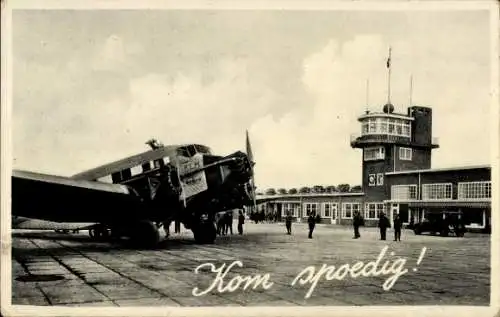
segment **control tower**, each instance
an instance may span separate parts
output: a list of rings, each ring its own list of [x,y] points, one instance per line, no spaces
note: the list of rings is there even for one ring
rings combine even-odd
[[[388,172],[406,171],[431,168],[431,153],[432,149],[438,148],[437,139],[432,137],[432,109],[428,107],[410,106],[406,114],[394,113],[394,107],[390,102],[383,106],[382,112],[371,112],[367,111],[357,119],[361,124],[361,134],[351,135],[351,147],[363,149],[362,176],[362,183],[363,191],[373,200],[383,200],[387,193],[384,184],[384,175]]]

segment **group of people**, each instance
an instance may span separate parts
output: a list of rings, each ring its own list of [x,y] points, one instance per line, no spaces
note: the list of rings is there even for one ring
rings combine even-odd
[[[386,240],[387,229],[391,227],[390,221],[387,217],[384,212],[381,212],[379,216],[378,226],[380,230],[380,240]],[[358,211],[353,214],[353,221],[354,235],[353,239],[357,239],[361,237],[359,230],[359,226],[364,226],[364,219]],[[402,221],[399,214],[395,214],[393,222],[394,232],[394,241],[401,241],[401,237]],[[312,240],[312,235],[315,228],[316,223],[318,222],[318,216],[313,212],[308,215],[308,221],[309,231],[308,238]],[[292,215],[289,211],[285,218],[285,223],[288,236],[292,234],[292,223],[293,219]]]
[[[216,220],[217,234],[220,235],[227,235],[228,233],[233,234],[233,210],[224,212],[218,213],[215,220]],[[238,216],[238,224],[237,229],[239,234],[242,235],[243,233],[243,228],[245,217],[243,211],[239,209]]]
[[[316,214],[313,212],[309,214],[308,219],[309,233],[307,238],[312,239],[312,235],[315,228],[316,223],[318,222],[318,218]],[[287,234],[290,235],[292,234],[292,222],[293,218],[290,212],[288,212],[285,218],[285,223],[287,231]]]
[[[378,225],[380,232],[380,240],[386,240],[386,232],[388,228],[392,228],[389,220],[385,214],[384,212],[381,212],[379,216],[379,220]],[[395,214],[393,221],[394,233],[394,241],[401,241],[401,237],[402,221],[399,215],[400,214]]]
[[[392,227],[390,221],[387,217],[384,212],[381,212],[379,216],[378,227],[380,231],[380,240],[386,240],[387,229]],[[358,211],[354,213],[353,220],[354,235],[353,239],[357,239],[360,238],[359,227],[364,225],[364,220]],[[396,213],[394,217],[393,223],[394,231],[394,241],[401,241],[401,237],[402,221],[399,215]]]

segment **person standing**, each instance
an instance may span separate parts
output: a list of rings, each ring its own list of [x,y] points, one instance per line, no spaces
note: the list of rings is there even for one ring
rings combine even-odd
[[[312,234],[314,230],[316,222],[316,218],[315,213],[311,212],[308,218],[309,232],[308,238],[311,239],[312,239]]]
[[[180,222],[179,220],[175,220],[175,233],[178,233],[176,234],[180,233]]]
[[[242,210],[239,211],[238,222],[238,231],[241,236],[243,233],[243,226],[245,218],[245,217]]]
[[[216,213],[214,219],[215,217],[216,229],[217,235],[221,235],[222,231],[221,228],[222,230],[221,226],[220,217],[219,213]]]
[[[292,216],[290,212],[288,212],[286,217],[285,220],[285,222],[288,236],[289,235],[291,235],[292,231]]]
[[[394,234],[395,236],[394,241],[401,241],[401,234],[402,222],[398,212],[394,218]]]
[[[390,228],[390,222],[388,218],[386,216],[384,212],[381,212],[379,216],[379,219],[378,226],[380,230],[380,240],[386,240],[386,232],[387,228]]]
[[[354,236],[353,239],[357,239],[360,238],[359,227],[362,225],[363,221],[359,212],[360,211],[356,211],[354,214],[353,221],[354,232]]]
[[[231,210],[226,213],[226,224],[227,228],[226,230],[228,229],[231,235],[233,235],[233,216],[234,210]]]

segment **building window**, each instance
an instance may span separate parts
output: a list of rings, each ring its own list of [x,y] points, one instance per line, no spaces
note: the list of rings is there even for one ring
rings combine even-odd
[[[384,182],[384,174],[382,173],[378,173],[377,176],[377,186],[383,186]]]
[[[318,215],[318,209],[319,204],[317,203],[306,203],[305,205],[306,209],[305,207],[306,212],[305,216],[309,216],[311,213],[315,213],[313,214]]]
[[[337,204],[333,203],[323,203],[322,217],[335,219],[335,213],[337,209]]]
[[[402,127],[403,127],[402,134],[405,136],[409,137],[411,136],[410,131],[411,133],[411,124],[409,123],[404,123]]]
[[[365,206],[365,219],[378,219],[381,213],[386,211],[385,210],[385,204],[383,203],[366,203]]]
[[[412,149],[410,148],[405,148],[401,147],[400,149],[399,147],[399,159],[402,160],[411,160],[412,158]]]
[[[365,119],[362,123],[362,135],[375,134],[382,134],[400,136],[407,137],[411,137],[411,121],[403,119],[382,117],[383,118],[369,118]]]
[[[391,186],[391,200],[400,200],[404,201],[409,200],[417,200],[418,198],[417,193],[418,195],[418,186],[416,185],[393,185],[395,186]]]
[[[328,203],[324,203],[323,206],[323,212],[322,216],[327,218],[331,218],[331,205]]]
[[[343,203],[342,214],[342,218],[347,219],[352,219],[355,212],[359,212],[360,210],[360,204],[358,203]]]
[[[491,181],[481,181],[477,182],[466,182],[458,183],[458,199],[465,200],[487,199],[491,199]]]
[[[376,160],[380,160],[385,158],[385,148],[383,147],[373,147],[369,148],[365,148],[364,151],[364,159],[365,161]]]
[[[438,183],[434,184],[423,184],[422,187],[422,199],[425,200],[433,200],[448,199],[452,199],[452,184],[450,183]]]
[[[291,213],[292,217],[298,217],[298,208],[297,204],[293,203],[282,203],[282,216],[285,217],[286,217],[289,212]]]
[[[383,134],[387,134],[388,132],[388,121],[386,120],[381,119],[379,122],[380,126],[380,132]]]

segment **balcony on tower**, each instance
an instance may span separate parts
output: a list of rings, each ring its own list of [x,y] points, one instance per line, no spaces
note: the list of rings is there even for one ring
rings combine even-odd
[[[392,104],[386,104],[383,108],[383,112],[367,112],[357,119],[361,124],[361,133],[352,134],[350,142],[352,148],[363,148],[373,145],[396,144],[404,146],[432,148],[438,148],[437,139],[432,137],[432,109],[423,107],[412,107],[408,108],[408,115],[393,113],[394,107]]]

